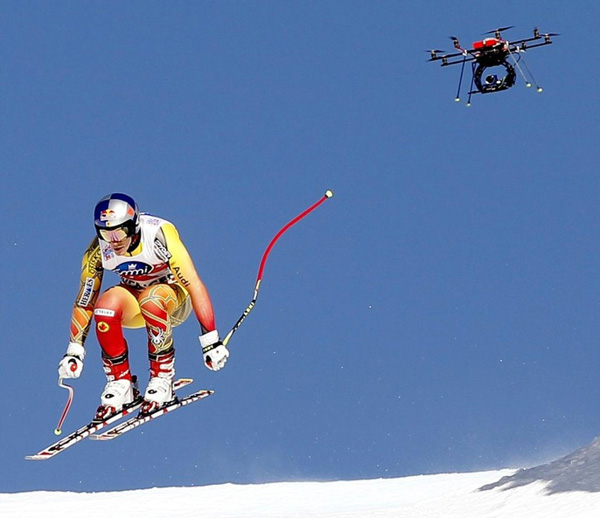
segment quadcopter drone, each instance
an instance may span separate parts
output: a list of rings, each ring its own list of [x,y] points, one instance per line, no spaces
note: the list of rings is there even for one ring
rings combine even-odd
[[[429,61],[441,61],[441,66],[462,64],[457,93],[455,99],[459,103],[465,64],[471,62],[472,75],[467,103],[469,107],[472,94],[479,93],[483,94],[504,91],[514,86],[517,74],[515,68],[519,71],[527,87],[531,87],[533,82],[538,92],[542,92],[542,88],[536,83],[523,58],[523,53],[527,50],[553,43],[550,37],[559,35],[554,33],[541,34],[536,27],[533,31],[533,37],[526,38],[511,42],[502,38],[501,33],[513,27],[509,26],[489,31],[484,35],[493,34],[493,36],[474,42],[472,50],[462,48],[458,39],[453,36],[451,38],[457,51],[449,54],[441,54],[443,50],[429,50],[430,56]],[[524,67],[531,79],[530,81],[523,71]]]

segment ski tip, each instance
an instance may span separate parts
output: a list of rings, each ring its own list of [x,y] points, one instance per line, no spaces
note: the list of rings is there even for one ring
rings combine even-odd
[[[46,455],[34,454],[36,455],[31,455],[25,456],[25,460],[46,460],[50,458],[51,457]]]

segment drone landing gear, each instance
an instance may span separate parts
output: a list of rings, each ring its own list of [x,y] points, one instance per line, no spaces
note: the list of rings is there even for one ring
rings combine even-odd
[[[458,102],[461,100],[460,95],[463,77],[464,77],[464,71],[466,60],[466,56],[462,62],[460,76],[457,91],[457,93],[455,97],[455,101]],[[471,95],[476,92],[473,91],[473,85],[475,70],[475,65],[476,64],[472,63],[472,67],[471,82],[468,94],[468,97],[466,105],[469,106],[471,105]]]
[[[464,74],[464,70],[466,61],[466,57],[464,57],[462,62],[460,76],[457,91],[455,98],[455,102],[460,102],[460,93],[462,81]]]
[[[535,86],[537,92],[542,94],[543,89],[536,81],[533,75],[527,65],[522,55],[524,49],[517,48],[517,52],[519,53],[519,59],[515,58],[512,52],[508,51],[517,69],[521,75],[524,81],[527,88],[532,88],[530,87]],[[529,76],[531,81],[527,79],[527,78],[520,65],[521,61]]]
[[[467,106],[471,106],[471,96],[478,93],[485,94],[498,92],[506,90],[514,86],[516,82],[517,70],[521,75],[527,88],[535,86],[537,92],[542,92],[543,88],[538,85],[522,57],[520,55],[518,60],[511,55],[514,61],[514,66],[506,61],[501,62],[497,65],[485,65],[480,63],[472,62],[472,71],[470,87],[468,93]],[[459,103],[466,59],[463,60],[455,101]],[[505,72],[503,76],[499,73],[494,73],[493,67],[503,67]],[[530,79],[525,75],[521,63],[527,72]],[[483,73],[488,70],[486,74]]]

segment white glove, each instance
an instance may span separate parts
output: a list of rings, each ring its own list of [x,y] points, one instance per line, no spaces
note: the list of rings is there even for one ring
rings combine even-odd
[[[65,355],[58,364],[58,374],[60,378],[77,378],[81,375],[83,368],[83,360],[85,356],[85,349],[81,344],[70,342]]]
[[[213,371],[217,371],[223,368],[229,356],[229,350],[224,346],[219,337],[218,331],[215,330],[200,336],[199,339],[202,349],[204,361],[206,366]]]

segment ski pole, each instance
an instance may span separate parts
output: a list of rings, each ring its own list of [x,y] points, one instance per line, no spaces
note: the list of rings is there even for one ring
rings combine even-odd
[[[253,298],[236,323],[223,340],[223,343],[226,347],[233,335],[241,325],[252,310],[256,304],[266,262],[269,254],[271,250],[280,237],[292,226],[318,207],[325,201],[333,196],[333,191],[327,190],[322,198],[293,219],[280,229],[268,245],[263,255],[261,260],[255,285]]]
[[[64,384],[62,377],[59,377],[58,383],[59,387],[63,388],[68,390],[68,399],[61,416],[57,426],[54,431],[54,435],[60,435],[62,432],[62,426],[66,418],[69,411],[74,398],[74,390],[71,386]],[[75,361],[71,359],[70,368],[73,372],[77,369],[77,365]]]

